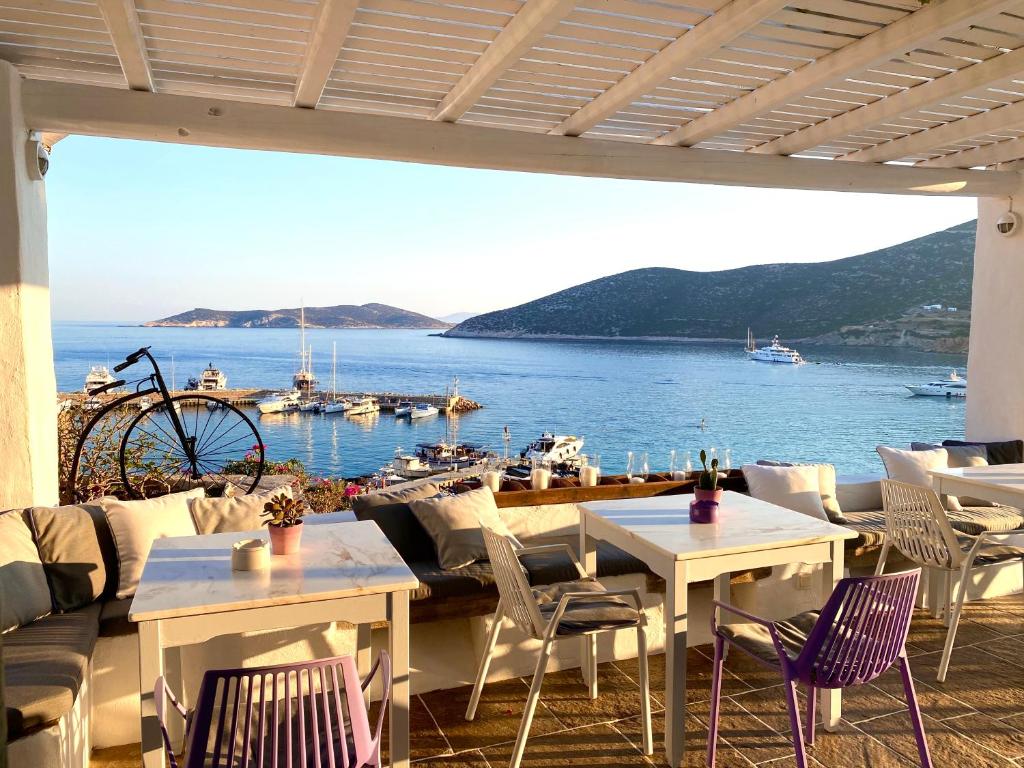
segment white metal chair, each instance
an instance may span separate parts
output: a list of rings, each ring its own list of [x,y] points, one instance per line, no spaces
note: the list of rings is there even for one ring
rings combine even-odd
[[[955,531],[950,524],[938,495],[931,489],[891,480],[882,480],[883,504],[886,520],[886,536],[875,573],[882,575],[891,546],[895,548],[907,558],[920,566],[943,574],[941,612],[944,623],[948,629],[937,678],[940,683],[945,680],[963,605],[966,595],[971,569],[1016,560],[1024,560],[1024,548],[998,544],[1011,541],[1024,546],[1024,530],[1007,532],[984,532],[977,536],[969,536]]]
[[[653,754],[646,637],[646,619],[639,592],[634,589],[606,591],[596,579],[589,577],[569,544],[556,544],[516,549],[508,538],[484,527],[483,535],[499,593],[499,600],[466,714],[467,721],[474,718],[503,619],[508,617],[517,627],[542,643],[537,665],[510,763],[510,768],[518,768],[522,758],[532,721],[539,698],[545,672],[555,641],[567,638],[593,637],[600,632],[636,629],[637,635],[644,754]],[[561,551],[571,559],[580,580],[538,587],[531,586],[518,556]],[[590,680],[596,680],[596,653],[591,653]]]

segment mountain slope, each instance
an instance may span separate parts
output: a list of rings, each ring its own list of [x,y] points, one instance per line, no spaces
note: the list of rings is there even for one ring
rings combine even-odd
[[[413,312],[382,304],[371,303],[360,306],[352,305],[340,305],[328,307],[305,307],[305,321],[308,328],[422,328],[426,329],[449,328],[450,324]],[[269,310],[252,310],[230,311],[197,308],[193,310],[143,324],[149,327],[263,327],[282,328],[299,327],[300,308]]]
[[[445,333],[449,336],[523,336],[672,337],[702,339],[743,339],[749,326],[763,337],[776,331],[790,340],[838,333],[843,327],[895,320],[921,305],[936,303],[962,308],[970,307],[975,223],[968,223],[868,254],[823,263],[759,265],[717,272],[696,272],[665,268],[639,269],[595,280],[512,308],[475,316]]]

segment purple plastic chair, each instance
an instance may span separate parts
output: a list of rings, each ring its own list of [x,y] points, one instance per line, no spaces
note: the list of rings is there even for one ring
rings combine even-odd
[[[712,615],[715,657],[711,696],[711,709],[707,765],[713,768],[716,756],[720,699],[725,643],[730,643],[762,664],[780,670],[783,678],[798,768],[806,768],[806,758],[795,686],[802,682],[807,688],[808,709],[806,743],[813,746],[815,725],[817,688],[838,689],[866,684],[878,677],[898,661],[922,767],[933,768],[905,649],[921,571],[916,569],[897,574],[841,579],[822,611],[809,611],[783,621],[771,622],[724,603],[714,602],[720,610],[746,619],[744,623],[722,624]]]
[[[171,768],[178,766],[164,720],[167,701],[186,719],[183,768],[379,768],[382,729],[391,691],[391,661],[383,650],[364,682],[360,682],[354,657],[344,656],[299,663],[239,669],[206,671],[198,692],[196,709],[187,713],[159,677],[155,689],[157,711]],[[375,730],[371,733],[364,692],[379,670],[381,674],[382,694]]]

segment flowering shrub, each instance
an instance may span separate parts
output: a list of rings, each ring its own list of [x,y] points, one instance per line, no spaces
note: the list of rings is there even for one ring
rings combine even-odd
[[[350,509],[352,505],[352,499],[364,490],[358,485],[342,479],[316,478],[307,478],[303,493],[303,497],[311,510],[317,513],[323,513],[346,509]]]

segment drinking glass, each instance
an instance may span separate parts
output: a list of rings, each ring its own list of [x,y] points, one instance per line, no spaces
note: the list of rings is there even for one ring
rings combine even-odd
[[[601,472],[601,458],[600,454],[594,454],[590,460],[590,465],[595,469],[596,473],[596,478],[598,483],[600,482]]]
[[[639,470],[641,478],[646,482],[649,475],[649,467],[648,454],[647,452],[643,452],[640,457]]]
[[[708,465],[710,468],[712,461],[718,458],[718,451],[717,447],[711,447],[708,453]]]
[[[626,474],[627,480],[631,481],[633,476],[634,468],[634,455],[632,451],[627,452],[627,457]]]
[[[669,466],[668,470],[669,478],[671,479],[676,469],[676,450],[674,449],[670,451],[669,460]]]
[[[732,456],[730,448],[726,448],[724,451],[723,467],[728,473],[732,468]]]
[[[684,470],[688,477],[692,475],[693,471],[693,466],[691,456],[691,452],[687,450],[684,456]]]

